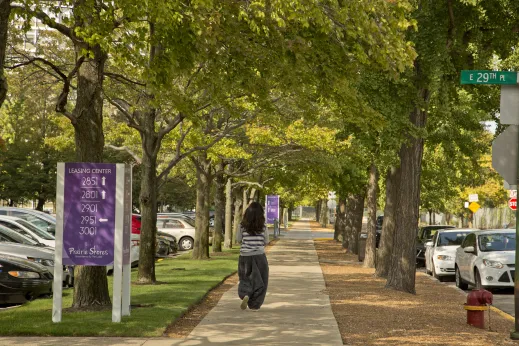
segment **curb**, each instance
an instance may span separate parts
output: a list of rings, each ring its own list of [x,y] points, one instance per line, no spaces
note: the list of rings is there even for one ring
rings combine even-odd
[[[490,310],[494,311],[495,312],[506,319],[511,321],[515,322],[515,318],[511,315],[493,306],[490,306]]]
[[[313,240],[320,241],[324,241],[333,240],[333,238],[313,238]]]

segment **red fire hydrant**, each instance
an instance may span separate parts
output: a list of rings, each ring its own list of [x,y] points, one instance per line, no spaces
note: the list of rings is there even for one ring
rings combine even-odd
[[[493,298],[492,293],[488,291],[483,289],[473,290],[468,294],[466,303],[464,306],[465,310],[467,310],[467,324],[474,326],[478,328],[484,329],[484,312],[490,308],[486,304],[492,304]]]

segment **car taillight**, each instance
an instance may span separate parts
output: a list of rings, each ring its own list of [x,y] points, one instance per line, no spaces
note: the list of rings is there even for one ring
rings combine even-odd
[[[131,243],[132,241],[132,246],[140,246],[140,240],[132,240]]]

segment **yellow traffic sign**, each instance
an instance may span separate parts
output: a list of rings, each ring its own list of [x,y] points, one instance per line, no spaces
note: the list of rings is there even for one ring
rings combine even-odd
[[[469,206],[468,208],[474,213],[475,213],[480,209],[480,205],[478,203],[474,202],[472,202]]]

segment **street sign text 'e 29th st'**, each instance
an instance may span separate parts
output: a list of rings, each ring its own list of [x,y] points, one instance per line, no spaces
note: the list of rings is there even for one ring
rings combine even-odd
[[[477,70],[462,70],[461,73],[461,84],[489,84],[512,85],[518,85],[518,72],[512,71],[499,71]]]

